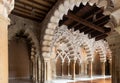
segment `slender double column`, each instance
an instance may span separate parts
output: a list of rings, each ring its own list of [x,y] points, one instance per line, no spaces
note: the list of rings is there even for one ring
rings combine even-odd
[[[48,57],[44,59],[44,63],[45,71],[44,69],[45,75],[44,74],[45,78],[45,80],[44,78],[45,82],[49,81],[51,76],[51,72],[49,71],[51,71],[50,64],[50,57],[49,59]]]

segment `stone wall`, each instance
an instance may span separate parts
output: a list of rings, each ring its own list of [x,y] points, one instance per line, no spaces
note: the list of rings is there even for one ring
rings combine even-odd
[[[26,79],[30,78],[30,72],[32,73],[32,71],[30,71],[30,54],[29,52],[31,51],[28,50],[27,41],[25,39],[21,38],[22,39],[15,39],[10,41],[9,44],[9,53],[8,51],[9,59],[9,79],[22,79],[20,78],[24,79],[23,78],[25,79],[28,78]]]
[[[42,33],[38,32],[38,29],[40,29],[40,23],[34,22],[36,21],[29,20],[25,18],[24,18],[14,15],[10,14],[12,15],[9,16],[11,20],[11,25],[9,25],[8,31],[8,35],[9,45],[12,46],[10,42],[15,39],[17,38],[16,35],[19,36],[18,39],[22,38],[26,38],[24,39],[27,40],[27,45],[28,43],[30,47],[28,48],[26,48],[25,49],[25,44],[22,44],[22,42],[20,43],[22,47],[23,45],[24,49],[24,52],[20,46],[19,47],[19,49],[17,49],[18,47],[16,46],[18,46],[15,42],[14,40],[13,42],[14,44],[13,43],[13,47],[10,47],[20,51],[16,52],[14,52],[14,54],[12,49],[9,49],[10,56],[15,56],[15,57],[12,58],[15,60],[17,60],[16,57],[16,55],[20,56],[20,54],[22,58],[27,58],[28,52],[27,54],[27,50],[29,49],[30,53],[29,56],[32,60],[32,62],[34,65],[33,64],[34,68],[34,75],[33,77],[34,81],[38,82],[38,81],[42,82],[40,81],[44,82],[43,81],[44,76],[42,76],[43,74],[44,73],[40,71],[44,70],[42,69],[43,67],[42,68],[43,64],[43,58],[40,58],[43,56],[40,56],[40,52],[39,47],[40,49],[39,42],[39,37],[41,34]],[[15,69],[16,64],[13,64],[13,62],[10,62],[10,63],[14,65],[11,69],[14,68],[12,69],[16,71],[16,72],[18,71],[17,77],[18,76],[19,77],[27,77],[31,76],[29,75],[30,73],[28,72],[29,70],[25,73],[26,70],[29,69],[28,66],[24,69],[21,70],[23,71],[19,70],[21,71],[15,70]],[[23,63],[25,63],[29,65],[28,60],[25,60],[28,62],[23,61]],[[26,64],[19,66],[20,67],[22,68],[22,66],[26,66],[24,65]],[[12,76],[12,74],[10,71],[10,76]],[[24,74],[20,73],[19,72],[24,72]],[[17,45],[14,45],[15,43]],[[18,64],[20,64],[19,61]],[[14,62],[14,63],[16,62],[16,61]],[[22,57],[23,56],[25,57]]]
[[[27,30],[28,29],[32,31],[31,35],[33,32],[36,37],[40,35],[40,34],[37,33],[38,29],[40,29],[40,23],[34,21],[24,18],[11,14],[12,15],[9,15],[10,20],[11,18],[11,24],[9,26],[9,31],[8,29],[9,34],[8,32],[9,38],[8,36],[9,40],[16,34],[14,33],[17,33],[21,30]]]
[[[107,38],[107,40],[110,46],[112,53],[112,65],[113,63],[112,68],[112,83],[120,83],[120,34],[116,33],[118,32],[114,32],[110,34]]]

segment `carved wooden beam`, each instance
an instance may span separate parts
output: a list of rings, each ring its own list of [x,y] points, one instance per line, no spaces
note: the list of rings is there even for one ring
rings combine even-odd
[[[37,4],[33,3],[28,0],[19,0],[16,2],[21,3],[30,7],[32,7],[36,9],[38,9],[42,11],[47,12],[48,10],[48,8],[41,6]]]
[[[102,35],[98,35],[95,39],[97,41],[101,39],[103,39],[107,37],[107,35],[105,34],[100,34]]]
[[[96,12],[95,13],[96,15],[100,13],[103,13],[103,8],[102,8]],[[95,15],[93,14],[91,15],[84,19],[86,19],[87,20],[93,17]],[[80,23],[79,21],[77,24],[72,27],[74,27],[78,26]],[[83,25],[83,27],[84,27],[84,26]]]
[[[101,32],[104,33],[105,32],[104,29],[103,29],[100,27],[94,24],[92,24],[92,23],[85,20],[76,16],[76,15],[69,13],[67,13],[69,14],[65,16],[71,19],[73,19],[73,20],[78,22],[91,28]]]
[[[30,14],[25,13],[21,11],[20,11],[13,9],[16,10],[11,13],[15,15],[16,15],[29,19],[39,22],[41,22],[41,19],[30,15]]]

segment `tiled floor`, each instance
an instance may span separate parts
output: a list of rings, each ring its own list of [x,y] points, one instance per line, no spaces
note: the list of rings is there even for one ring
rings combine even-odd
[[[111,83],[111,79],[109,78],[110,79],[106,78],[108,79],[101,79],[95,80],[85,81],[81,81],[71,82],[67,82],[70,83]]]

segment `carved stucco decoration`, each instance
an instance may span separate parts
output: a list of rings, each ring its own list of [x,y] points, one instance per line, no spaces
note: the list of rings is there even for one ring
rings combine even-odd
[[[4,17],[8,17],[8,16],[10,13],[14,8],[14,0],[1,0],[0,3],[0,14],[4,16]]]
[[[104,7],[105,11],[104,10],[104,14],[109,14],[111,13],[111,9],[114,5],[114,4],[113,0],[63,0],[65,1],[60,1],[60,4],[56,5],[58,7],[52,8],[55,9],[51,11],[50,15],[47,16],[45,21],[44,22],[45,26],[44,24],[44,27],[47,27],[45,31],[45,35],[43,37],[43,41],[42,46],[43,44],[42,51],[43,52],[42,55],[45,56],[50,57],[50,51],[51,51],[50,47],[53,37],[55,31],[58,26],[59,22],[59,20],[63,19],[63,15],[66,15],[68,12],[68,10],[73,10],[74,6],[77,6],[78,7],[82,2],[85,6],[88,2],[92,7],[95,3],[98,7]]]
[[[84,46],[85,50],[86,50],[87,54],[86,60],[93,60],[94,56],[94,54],[97,48],[99,50],[100,58],[101,61],[105,61],[106,59],[106,55],[108,51],[109,47],[109,46],[107,42],[103,40],[95,41],[94,37],[93,39],[89,39],[87,34],[86,36],[84,33],[79,33],[79,31],[69,30],[68,30],[66,25],[64,25],[62,26],[57,28],[54,35],[51,45],[51,49],[55,46],[57,46],[57,49],[61,51],[58,53],[60,57],[60,53],[63,53],[64,55],[64,52],[68,52],[67,53],[69,57],[73,57],[78,58],[82,60],[82,52],[80,50],[81,48],[80,47]],[[51,51],[52,53],[52,50]],[[63,57],[62,58],[63,60]]]

